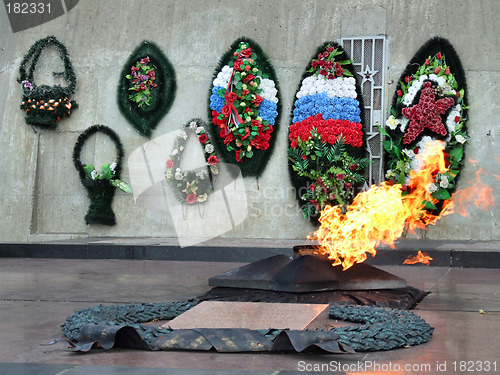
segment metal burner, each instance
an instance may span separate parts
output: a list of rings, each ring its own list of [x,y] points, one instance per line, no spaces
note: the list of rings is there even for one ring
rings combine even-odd
[[[305,255],[292,259],[284,254],[280,254],[229,271],[209,278],[209,286],[268,290],[286,292],[309,292],[333,290],[367,290],[403,288],[407,286],[406,281],[394,275],[372,266],[364,263],[357,263],[344,272],[341,266],[334,266],[326,259],[311,255]]]

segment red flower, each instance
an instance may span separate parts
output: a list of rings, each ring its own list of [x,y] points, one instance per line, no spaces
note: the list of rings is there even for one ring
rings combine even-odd
[[[402,91],[400,90],[398,90],[397,93],[398,97],[402,97],[403,95]]]
[[[306,155],[302,155],[302,159],[305,160],[307,159],[307,156]]]
[[[327,47],[326,51],[327,50],[329,52],[333,52],[334,51],[334,47]]]
[[[448,66],[445,70],[445,74],[448,75],[450,74],[450,69]]]
[[[261,96],[257,95],[255,96],[257,97],[250,102],[256,106],[259,106],[262,102],[264,100]]]
[[[438,52],[438,54],[436,56],[437,59],[440,60],[441,60],[442,56],[441,52]]]
[[[245,76],[243,80],[244,83],[246,83],[250,81],[255,78],[255,75],[251,74],[249,74]]]
[[[461,95],[459,91],[456,93],[458,99],[459,98],[460,98]]]
[[[146,90],[146,86],[143,84],[140,85],[140,90]]]
[[[248,71],[252,68],[251,67],[250,65],[245,65],[245,70]]]
[[[227,104],[225,105],[224,105],[221,111],[221,113],[225,116],[223,117],[228,117],[231,113],[231,109]]]
[[[293,148],[293,149],[297,148],[298,145],[296,141],[292,141],[291,144],[291,148]]]
[[[394,185],[394,181],[395,180],[391,179],[387,182],[387,185],[392,186]]]
[[[140,60],[140,64],[144,65],[149,62],[150,62],[150,60],[149,56]]]
[[[237,95],[233,92],[231,91],[227,93],[225,97],[226,101],[232,103],[233,101],[237,99]]]
[[[250,57],[251,53],[252,53],[251,48],[247,48],[245,49],[244,49],[240,52],[242,56],[247,58]]]
[[[326,76],[328,74],[326,70],[322,69],[320,72],[320,74]]]
[[[346,189],[351,189],[352,185],[352,183],[346,183],[345,185]]]
[[[357,170],[359,166],[356,164],[354,164],[349,167],[351,171],[352,170]]]
[[[203,144],[208,140],[208,138],[206,134],[201,134],[199,137],[199,142]]]
[[[226,146],[231,142],[236,139],[235,138],[235,137],[233,133],[231,132],[229,133],[228,133],[226,137],[224,139],[224,143]]]
[[[131,69],[132,73],[134,73],[140,69],[135,66],[131,66],[133,67]]]
[[[173,163],[172,159],[168,159],[166,162],[166,167],[169,168],[173,168],[174,166],[174,161]]]
[[[336,179],[339,181],[343,180],[345,177],[345,175],[338,173],[336,175]]]
[[[241,150],[236,150],[236,158],[237,162],[241,162],[243,161],[241,155]]]
[[[405,78],[405,82],[408,83],[412,80],[412,77],[410,76],[406,76]]]
[[[418,154],[419,152],[419,148],[417,147],[415,147],[413,151],[415,153],[413,154]]]
[[[194,193],[190,193],[192,194],[187,195],[186,199],[186,203],[191,204],[195,203],[197,199],[197,195]]]
[[[424,65],[428,66],[430,64],[430,60],[428,59],[426,59],[424,63]]]
[[[213,155],[211,155],[208,159],[208,164],[211,166],[216,166],[218,164],[219,160],[217,156]]]
[[[456,116],[455,118],[455,122],[458,123],[459,123],[461,118],[459,117],[461,116]]]
[[[435,74],[438,74],[441,70],[440,66],[439,68],[438,66],[434,71]]]
[[[309,187],[309,190],[314,191],[316,190],[316,186],[313,184],[312,183]]]

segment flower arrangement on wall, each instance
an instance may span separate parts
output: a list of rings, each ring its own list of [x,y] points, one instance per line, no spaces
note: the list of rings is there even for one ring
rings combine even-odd
[[[443,202],[450,198],[455,186],[463,163],[465,143],[469,137],[465,125],[467,119],[466,112],[467,108],[465,75],[457,53],[447,40],[438,37],[430,40],[421,47],[412,59],[403,73],[398,83],[390,111],[390,116],[386,122],[384,147],[386,152],[386,179],[391,183],[400,183],[405,188],[409,180],[410,171],[419,169],[419,162],[416,157],[420,150],[423,150],[428,142],[438,139],[445,142],[445,161],[449,170],[443,174],[437,173],[434,181],[428,188],[435,202],[424,202],[427,210],[437,213],[441,210]]]
[[[82,184],[87,190],[87,194],[90,201],[90,205],[84,221],[88,224],[116,225],[115,215],[112,209],[112,202],[116,188],[128,193],[132,192],[130,186],[125,182],[120,180],[121,162],[124,154],[121,142],[117,134],[111,129],[103,125],[94,125],[85,130],[78,138],[73,151],[73,162],[79,174]],[[101,133],[107,135],[112,140],[117,151],[117,158],[115,162],[104,164],[99,170],[91,164],[85,165],[80,160],[82,148],[89,137],[97,133]]]
[[[247,38],[240,38],[234,42],[221,59],[215,71],[213,82],[209,95],[209,116],[211,120],[210,132],[215,145],[224,161],[237,165],[241,170],[243,176],[259,176],[263,171],[272,151],[278,130],[281,108],[278,82],[273,67],[259,46],[253,41]]]
[[[120,75],[118,90],[118,105],[121,112],[125,117],[140,134],[149,137],[154,129],[170,108],[175,97],[176,85],[175,72],[170,62],[160,49],[153,42],[143,41],[131,54]]]
[[[327,42],[318,48],[304,74],[294,103],[292,123],[289,129],[289,138],[290,144],[288,152],[291,179],[294,186],[305,217],[315,220],[326,205],[340,205],[345,207],[354,196],[356,187],[364,180],[362,171],[368,163],[363,151],[364,139],[361,108],[361,95],[354,76],[354,68],[345,51],[337,43]]]
[[[190,205],[199,204],[205,202],[212,191],[219,171],[218,166],[219,160],[214,147],[206,131],[206,125],[200,118],[190,120],[174,141],[174,146],[169,158],[166,162],[166,167],[165,178],[174,191],[177,197],[182,204]],[[183,171],[180,166],[182,157],[185,150],[186,142],[190,134],[195,135],[203,149],[204,156],[206,161],[206,166],[188,171]]]
[[[26,112],[25,122],[30,125],[34,125],[49,129],[55,129],[58,121],[66,117],[70,116],[71,112],[78,107],[77,103],[70,98],[76,89],[77,79],[66,47],[54,36],[48,36],[35,42],[24,56],[20,65],[18,81],[22,86],[23,94],[20,109]],[[66,87],[60,84],[56,85],[36,84],[34,78],[36,68],[43,51],[47,46],[52,46],[57,49],[64,65],[64,72],[53,72],[54,76],[61,76],[67,83]]]

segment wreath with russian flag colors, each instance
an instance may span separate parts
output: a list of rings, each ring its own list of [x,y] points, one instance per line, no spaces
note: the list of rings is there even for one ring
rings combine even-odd
[[[297,192],[297,197],[302,206],[304,217],[315,219],[324,207],[337,205],[346,206],[353,197],[357,186],[364,181],[362,170],[368,165],[368,160],[363,157],[364,136],[361,115],[361,97],[359,89],[353,76],[354,68],[345,51],[337,43],[325,43],[317,50],[304,75],[294,103],[292,124],[289,128],[289,137],[290,145],[288,152],[291,180]]]
[[[445,201],[451,198],[463,163],[465,145],[469,137],[465,127],[467,109],[465,75],[458,55],[447,40],[438,37],[430,40],[419,49],[401,76],[390,109],[391,113],[382,132],[387,137],[383,143],[386,151],[386,178],[390,184],[395,183],[402,184],[404,191],[409,184],[411,170],[418,170],[422,161],[417,158],[419,151],[424,149],[429,142],[440,140],[444,142],[445,164],[448,169],[446,173],[436,173],[433,182],[427,187],[433,198],[433,202],[424,202],[425,208],[436,214],[440,212]]]
[[[251,40],[244,38],[235,42],[221,60],[215,74],[209,100],[209,109],[212,122],[211,133],[219,152],[226,162],[236,164],[240,167],[243,175],[260,175],[270,155],[274,142],[272,134],[276,132],[279,121],[279,100],[276,75],[270,63],[264,56],[261,49]]]

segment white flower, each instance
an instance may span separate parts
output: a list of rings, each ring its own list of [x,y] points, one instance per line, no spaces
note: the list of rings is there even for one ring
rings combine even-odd
[[[95,180],[96,179],[98,174],[96,170],[94,170],[96,169],[92,170],[91,175],[92,180]]]
[[[210,166],[211,173],[215,175],[217,175],[219,172],[217,166]]]
[[[172,172],[172,170],[171,169],[167,169],[165,175],[167,179],[171,179],[173,175]]]
[[[178,154],[179,150],[178,149],[174,149],[172,152],[172,156],[174,156]]]
[[[185,141],[187,138],[187,133],[185,131],[181,131],[180,133],[180,137],[182,137]]]
[[[414,158],[415,156],[415,154],[413,150],[411,149],[404,149],[402,150],[404,154],[408,156],[410,158]]]
[[[197,171],[196,176],[203,180],[207,177],[208,177],[208,172],[206,170],[202,170],[198,172]]]
[[[390,179],[394,176],[395,176],[394,170],[393,172],[390,168],[389,171],[388,169],[385,175],[385,178]]]
[[[178,180],[182,180],[183,176],[182,172],[176,172],[175,175],[175,179]]]
[[[179,151],[183,151],[184,150],[184,146],[180,146]]]
[[[433,183],[431,183],[427,188],[427,189],[431,194],[437,191],[438,189],[439,191],[439,186],[437,184]]]
[[[196,129],[196,133],[199,134],[204,130],[204,128],[200,126],[201,127],[197,127]]]
[[[117,164],[118,163],[114,162],[112,163],[111,163],[110,167],[111,171],[115,172],[115,167],[116,169]]]
[[[205,202],[207,199],[208,195],[205,193],[206,194],[198,195],[197,197],[197,201],[200,202]]]
[[[197,126],[197,123],[195,121],[191,121],[189,125],[189,127],[191,130],[195,130]]]
[[[459,134],[455,136],[456,140],[456,141],[462,144],[465,143],[466,139],[461,135]]]
[[[399,124],[399,122],[392,114],[386,121],[386,126],[390,128],[391,130],[395,130]]]
[[[210,154],[211,153],[215,152],[214,151],[214,146],[211,144],[206,144],[205,147],[205,152]]]
[[[449,184],[448,177],[443,175],[444,176],[441,176],[440,186],[443,188],[448,188]]]

